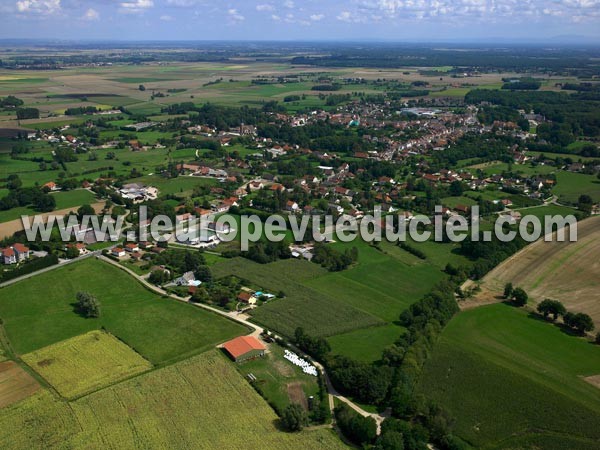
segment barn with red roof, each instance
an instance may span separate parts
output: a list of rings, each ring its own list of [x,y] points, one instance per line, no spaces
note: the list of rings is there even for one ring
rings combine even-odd
[[[240,362],[264,356],[266,348],[258,339],[252,336],[240,336],[223,344],[223,348],[232,359],[237,362]]]

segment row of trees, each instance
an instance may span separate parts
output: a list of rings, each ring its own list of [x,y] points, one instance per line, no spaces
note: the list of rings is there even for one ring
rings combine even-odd
[[[40,113],[38,109],[34,108],[18,108],[16,113],[17,113],[17,120],[32,119],[36,119],[40,117]]]
[[[395,344],[385,350],[378,364],[361,363],[339,355],[331,356],[326,341],[307,336],[301,328],[296,331],[294,343],[299,347],[324,363],[332,382],[340,392],[364,403],[391,407],[395,419],[388,419],[390,428],[377,439],[370,431],[372,427],[343,408],[335,411],[339,426],[347,437],[360,445],[374,445],[380,449],[403,448],[422,449],[427,442],[433,442],[441,448],[463,448],[462,444],[450,431],[450,422],[444,410],[433,404],[427,404],[414,393],[423,366],[439,334],[445,325],[458,310],[454,295],[456,281],[454,276],[451,281],[445,281],[439,284],[430,292],[401,315],[400,322],[408,331],[397,340]]]
[[[551,318],[553,322],[557,321],[559,317],[562,317],[564,325],[577,334],[583,335],[594,330],[595,326],[591,317],[585,313],[568,312],[566,308],[560,301],[551,299],[545,299],[536,306],[536,311],[546,319]],[[506,283],[504,290],[504,298],[512,301],[517,306],[525,306],[528,301],[528,294],[520,287],[513,288],[512,283]]]
[[[374,443],[377,436],[377,425],[374,419],[370,417],[364,417],[352,409],[347,404],[343,403],[335,408],[334,412],[337,426],[348,439],[360,446],[367,446]]]

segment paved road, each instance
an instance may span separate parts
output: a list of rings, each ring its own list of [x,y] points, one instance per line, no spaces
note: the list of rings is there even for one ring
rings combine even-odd
[[[185,298],[169,293],[165,290],[147,281],[145,277],[139,275],[130,269],[107,257],[101,254],[101,251],[95,251],[71,260],[66,261],[14,279],[0,284],[0,288],[6,286],[10,285],[29,278],[84,259],[94,257],[106,262],[124,271],[136,279],[143,285],[150,290],[160,295],[204,309],[212,312],[241,324],[252,330],[251,336],[258,337],[265,332],[264,328],[249,321],[250,316],[244,313],[232,312],[227,312],[205,304],[190,302],[188,298]],[[390,414],[381,414],[369,413],[335,390],[324,367],[318,362],[313,360],[309,357],[310,362],[316,366],[323,374],[325,378],[328,391],[330,408],[333,412],[334,406],[334,398],[349,405],[352,409],[365,417],[372,417],[377,423],[377,433],[380,434],[380,427],[383,420]]]
[[[58,268],[63,267],[70,264],[93,256],[97,256],[101,254],[101,251],[94,251],[96,252],[91,252],[85,255],[80,256],[74,259],[61,261],[57,264],[41,269],[38,271],[21,276],[7,281],[0,284],[0,288],[5,287],[18,282],[29,278]]]
[[[163,289],[150,283],[143,277],[137,274],[128,268],[121,265],[115,261],[104,256],[99,256],[98,258],[111,264],[126,272],[130,275],[134,277],[147,288],[161,295],[208,310],[244,325],[253,330],[251,334],[256,337],[262,334],[265,330],[261,327],[249,321],[250,316],[244,313],[232,312],[227,312],[205,304],[191,302],[186,298],[181,297],[169,293]],[[333,412],[334,404],[334,397],[345,403],[364,417],[371,417],[377,422],[377,433],[380,433],[381,424],[386,417],[389,417],[389,413],[379,414],[367,412],[347,398],[337,392],[333,386],[324,367],[318,362],[308,358],[324,375],[326,382],[328,391],[330,408]]]

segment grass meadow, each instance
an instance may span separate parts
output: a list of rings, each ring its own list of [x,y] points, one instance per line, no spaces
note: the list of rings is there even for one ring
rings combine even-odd
[[[560,201],[572,204],[576,204],[580,195],[584,193],[590,196],[594,202],[600,202],[600,180],[594,175],[589,175],[578,173],[561,171],[557,173],[557,183],[553,191],[558,196]]]
[[[583,449],[595,448],[600,437],[600,389],[585,381],[583,377],[600,374],[600,349],[581,338],[568,335],[555,326],[531,316],[525,311],[503,304],[496,304],[462,312],[449,323],[424,368],[420,389],[425,396],[436,401],[446,408],[456,421],[455,428],[458,435],[478,448],[560,448]]]
[[[55,197],[56,203],[56,210],[78,207],[84,204],[91,204],[98,201],[92,192],[83,189],[71,190],[73,191],[58,192],[51,194]],[[20,219],[21,215],[30,215],[41,214],[30,207],[19,207],[4,211],[0,211],[0,222],[4,222],[13,220]]]
[[[103,327],[154,364],[162,364],[204,351],[216,344],[246,332],[244,327],[196,307],[160,297],[144,288],[124,272],[109,264],[90,258],[31,278],[4,288],[0,289],[0,313],[8,339],[17,354],[26,354],[47,346]],[[95,295],[101,304],[101,317],[97,319],[85,319],[75,312],[75,294],[79,291],[87,291]]]
[[[391,324],[365,328],[338,335],[332,336],[327,339],[332,349],[332,353],[337,354],[368,363],[378,361],[382,355],[382,350],[391,345],[402,335],[405,329],[398,325]]]
[[[270,292],[284,291],[286,298],[273,300],[251,311],[254,321],[287,336],[292,336],[296,327],[303,327],[307,333],[328,338],[334,352],[365,361],[378,360],[384,348],[393,343],[403,332],[403,328],[395,325],[402,311],[420,298],[446,276],[438,265],[452,249],[434,243],[426,250],[430,254],[437,252],[435,259],[438,264],[422,260],[390,243],[382,242],[379,250],[362,241],[357,240],[351,243],[336,242],[331,245],[340,250],[356,246],[359,251],[358,263],[343,272],[329,272],[314,263],[298,260],[284,260],[262,265],[240,257],[212,265],[213,275],[218,278],[228,275],[236,275]],[[353,340],[363,340],[361,345]]]
[[[252,311],[253,320],[268,328],[273,329],[286,336],[293,336],[296,327],[304,327],[307,333],[316,336],[329,336],[359,328],[380,324],[384,322],[372,315],[358,310],[347,304],[340,298],[322,293],[307,286],[303,281],[326,271],[315,264],[297,260],[284,260],[262,265],[243,258],[236,258],[212,265],[213,276],[217,278],[229,275],[236,275],[269,292],[277,292],[281,290],[286,294],[285,298],[271,301]]]

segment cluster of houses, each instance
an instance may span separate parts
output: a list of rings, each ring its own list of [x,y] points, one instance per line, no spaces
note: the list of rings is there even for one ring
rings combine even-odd
[[[151,242],[146,241],[137,243],[133,242],[128,242],[114,247],[109,251],[112,256],[120,259],[129,256],[130,259],[135,260],[140,260],[145,252],[150,251],[156,253],[160,253],[166,249],[156,246]]]
[[[193,176],[202,177],[215,178],[220,179],[224,181],[228,181],[235,182],[237,178],[230,176],[226,170],[217,168],[214,168],[197,163],[191,162],[193,163],[186,163],[177,165],[177,169],[183,174],[188,174]]]

